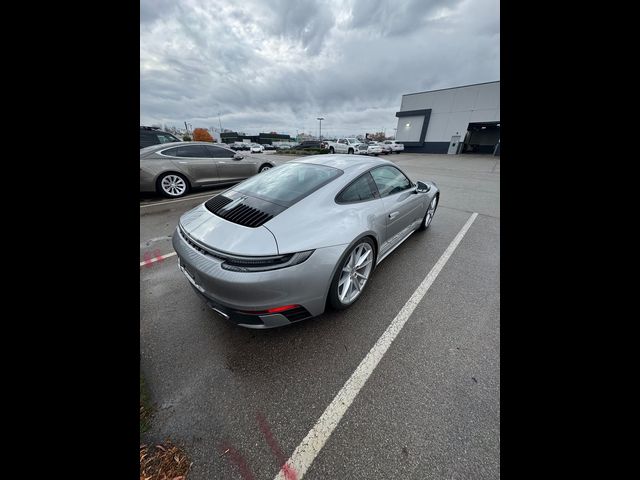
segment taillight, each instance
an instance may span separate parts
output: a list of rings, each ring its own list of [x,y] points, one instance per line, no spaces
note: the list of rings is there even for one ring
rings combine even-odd
[[[302,307],[297,304],[292,304],[288,305],[271,308],[266,310],[248,311],[243,310],[239,312],[243,313],[257,315],[271,314],[283,312]]]
[[[307,251],[284,255],[265,257],[233,257],[229,256],[221,265],[222,269],[240,272],[257,272],[273,270],[293,266],[301,263],[305,261],[310,257],[314,250]]]
[[[268,313],[274,313],[281,312],[295,308],[299,307],[299,305],[295,304],[291,305],[287,305],[273,308],[267,310]]]

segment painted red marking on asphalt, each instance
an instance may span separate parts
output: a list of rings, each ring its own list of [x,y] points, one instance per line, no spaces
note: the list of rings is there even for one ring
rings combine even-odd
[[[144,261],[143,263],[146,268],[150,268],[153,263],[159,263],[164,261],[164,257],[161,253],[160,250],[157,249],[153,251],[153,255],[152,256],[150,252],[145,252],[143,257]]]
[[[255,480],[255,477],[252,472],[243,456],[232,446],[225,441],[221,446],[218,447],[218,451],[222,454],[227,453],[232,463],[236,465],[240,472],[244,480]]]
[[[269,426],[266,419],[262,413],[258,413],[257,418],[260,428],[268,444],[282,469],[286,479],[289,480],[297,480],[297,474],[294,468],[287,463],[287,459],[282,451]]]

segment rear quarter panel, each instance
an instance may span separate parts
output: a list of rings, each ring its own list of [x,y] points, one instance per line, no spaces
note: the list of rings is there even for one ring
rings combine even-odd
[[[169,158],[163,157],[156,154],[140,159],[140,171],[141,191],[154,191],[156,181],[161,174],[169,171],[179,173],[185,176],[189,181],[191,185],[194,185],[194,179],[188,168],[182,168],[182,166],[176,163]],[[145,190],[142,190],[143,186],[143,181]]]

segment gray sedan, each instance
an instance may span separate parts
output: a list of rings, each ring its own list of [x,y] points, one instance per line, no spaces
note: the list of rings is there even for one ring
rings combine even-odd
[[[207,142],[177,142],[150,146],[140,150],[140,192],[156,192],[167,197],[175,198],[183,196],[192,188],[207,187],[226,184],[233,184],[274,167],[276,163],[271,159],[267,160],[239,154],[224,145]]]
[[[374,158],[332,154],[315,156],[289,162],[242,182],[189,211],[182,216],[172,238],[173,246],[177,254],[179,267],[194,290],[221,316],[244,327],[267,328],[285,325],[321,314],[327,304],[337,309],[347,308],[361,296],[375,267],[415,231],[430,228],[441,194],[434,182],[412,182],[404,172],[391,162]]]

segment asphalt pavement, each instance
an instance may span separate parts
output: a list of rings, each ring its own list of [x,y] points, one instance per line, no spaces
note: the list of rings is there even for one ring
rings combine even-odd
[[[140,336],[141,364],[156,410],[151,429],[143,439],[151,442],[169,439],[182,445],[194,463],[189,479],[274,479],[283,461],[289,458],[473,213],[479,214],[347,411],[304,476],[308,479],[370,479],[374,478],[499,479],[500,440],[499,309],[500,178],[499,157],[404,154],[383,157],[396,163],[415,180],[435,180],[441,191],[441,201],[429,231],[414,234],[378,266],[359,301],[343,312],[329,311],[319,317],[284,328],[264,331],[245,330],[226,322],[205,307],[178,269],[175,255],[140,268]],[[172,253],[170,237],[181,214],[216,194],[217,190],[200,191],[177,201],[151,197],[140,200],[140,259]],[[294,471],[289,478],[300,478]]]

